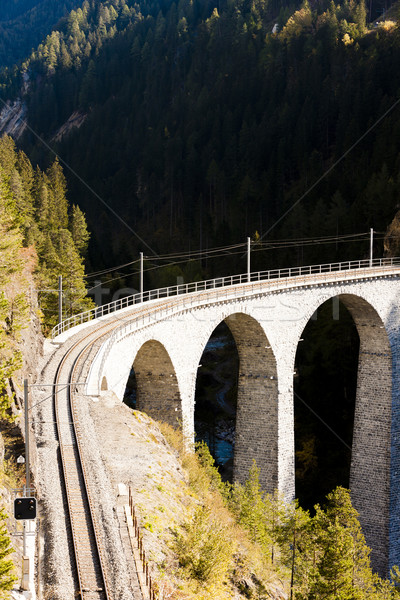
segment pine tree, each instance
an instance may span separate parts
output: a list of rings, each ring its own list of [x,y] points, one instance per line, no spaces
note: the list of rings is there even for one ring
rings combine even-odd
[[[265,556],[268,556],[272,543],[266,518],[266,506],[264,500],[264,493],[261,488],[259,477],[259,470],[254,460],[252,466],[249,472],[249,476],[244,486],[237,484],[233,487],[232,498],[232,503],[240,524],[249,532],[251,540],[259,545],[263,548]]]
[[[203,584],[211,584],[218,586],[223,581],[230,566],[234,549],[234,541],[227,530],[226,525],[213,515],[211,509],[205,506],[199,506],[192,517],[183,527],[181,532],[176,535],[175,549],[178,555],[180,564],[195,579]]]
[[[90,237],[87,227],[85,216],[81,209],[76,205],[72,205],[72,211],[70,229],[75,246],[79,253],[83,256],[86,254],[89,241]]]
[[[70,316],[92,307],[92,301],[86,298],[86,289],[84,281],[84,269],[83,262],[74,244],[71,233],[65,229],[61,229],[59,232],[55,241],[55,246],[58,259],[61,263],[61,267],[59,273],[63,278],[64,305],[66,310],[66,316]]]
[[[286,504],[283,495],[277,490],[272,494],[266,494],[264,498],[265,510],[264,518],[266,519],[269,536],[271,540],[270,553],[270,558],[271,564],[274,564],[276,560],[276,547],[278,546],[280,537],[280,529],[286,509]]]
[[[47,231],[52,228],[52,223],[54,220],[51,214],[49,191],[45,176],[40,170],[38,166],[35,172],[33,191],[35,210],[35,219],[39,226],[39,229],[43,232]]]
[[[296,597],[302,600],[308,598],[307,593],[313,565],[314,557],[312,523],[309,513],[301,508],[297,502],[287,504],[286,509],[281,518],[281,523],[279,527],[278,539],[280,544],[282,559],[284,563],[290,570],[290,600]]]
[[[43,287],[48,290],[41,299],[42,310],[45,312],[46,322],[49,326],[54,326],[57,321],[57,314],[58,297],[57,293],[58,283],[58,277],[62,275],[63,289],[63,319],[91,308],[94,304],[86,295],[86,289],[84,281],[84,272],[83,261],[76,248],[71,233],[66,229],[60,229],[55,232],[49,232],[46,238],[41,251],[41,278]]]
[[[46,171],[48,186],[50,193],[50,217],[55,228],[67,228],[68,224],[68,204],[66,196],[67,186],[65,177],[58,159],[56,159],[49,169]]]
[[[326,519],[326,515],[318,509],[316,519],[319,526],[317,530],[317,542],[319,553],[308,596],[309,600],[316,600],[322,597],[331,600],[352,600],[362,596],[355,595],[355,589],[353,583],[353,548],[351,532],[341,524],[339,518],[331,519]]]
[[[2,168],[3,176],[8,183],[15,166],[16,161],[15,144],[14,140],[8,135],[4,135],[4,136],[0,138],[0,164]]]
[[[369,558],[370,551],[366,544],[358,518],[358,513],[352,506],[349,491],[339,486],[327,496],[327,505],[325,511],[316,505],[316,514],[313,520],[315,542],[317,547],[315,568],[310,586],[308,600],[316,600],[322,597],[332,600],[369,600],[377,592]]]

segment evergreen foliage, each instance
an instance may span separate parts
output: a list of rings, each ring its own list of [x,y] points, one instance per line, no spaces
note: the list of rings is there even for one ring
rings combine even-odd
[[[289,572],[290,588],[290,598],[298,600],[317,600],[324,598],[331,600],[368,600],[372,598],[383,600],[400,597],[396,587],[388,581],[382,579],[372,572],[369,556],[370,551],[365,542],[358,519],[358,512],[352,507],[349,490],[339,487],[328,495],[325,509],[316,504],[314,517],[299,507],[297,501],[293,503],[286,503],[278,496],[271,496],[262,493],[257,483],[257,467],[253,465],[249,479],[244,486],[234,485],[232,496],[234,500],[235,512],[241,525],[248,530],[253,540],[261,543],[264,552],[268,551],[261,538],[254,533],[267,530],[271,538],[276,540],[279,547],[279,558],[277,562],[286,566]],[[395,565],[392,576],[395,582],[398,569]],[[274,511],[270,512],[273,504]]]
[[[17,150],[11,138],[4,135],[0,140],[0,419],[13,420],[11,405],[13,398],[10,388],[9,381],[22,366],[22,354],[18,345],[21,330],[27,326],[31,318],[30,292],[26,277],[36,267],[36,279],[42,288],[41,295],[45,329],[55,323],[57,318],[57,295],[55,291],[58,274],[63,274],[65,285],[64,304],[67,316],[91,305],[86,296],[83,261],[80,253],[88,236],[83,213],[75,211],[69,216],[66,195],[66,182],[59,164],[56,160],[45,173],[33,169],[25,154]],[[0,509],[0,597],[6,598],[16,579],[13,573],[13,562],[8,557],[12,550],[6,528],[4,511]],[[69,229],[70,221],[73,232],[75,227],[76,245]]]
[[[24,59],[59,20],[59,19],[80,2],[80,0],[39,0],[9,0],[0,4],[0,66],[10,66]]]
[[[240,524],[249,532],[251,540],[262,548],[267,556],[272,545],[272,539],[273,531],[270,522],[266,520],[267,511],[264,497],[259,480],[259,470],[254,460],[249,476],[244,486],[236,484],[233,486],[231,496],[231,504]]]
[[[21,272],[25,264],[19,252],[22,246],[22,236],[18,223],[17,215],[7,180],[6,162],[1,147],[0,152],[0,418],[9,418],[10,399],[8,394],[7,383],[13,372],[21,366],[21,355],[15,346],[15,339],[26,313],[27,305],[25,297],[19,294],[11,298],[6,295],[6,289],[12,277]]]
[[[372,572],[369,555],[370,551],[365,542],[356,510],[352,507],[349,490],[338,487],[328,494],[324,506],[315,505],[313,517],[295,502],[286,502],[279,493],[267,494],[260,489],[258,468],[254,461],[246,484],[221,484],[221,479],[205,444],[199,444],[196,456],[186,450],[181,437],[175,430],[164,424],[162,430],[168,441],[176,447],[182,456],[182,462],[199,502],[197,510],[176,534],[174,547],[178,560],[188,579],[188,588],[192,589],[189,578],[193,578],[203,587],[195,589],[209,592],[208,585],[219,580],[213,597],[226,597],[218,585],[230,581],[248,598],[268,598],[267,572],[273,568],[287,582],[288,598],[293,600],[395,600],[400,598],[398,566],[394,566],[391,575],[393,582],[381,578]],[[252,588],[237,576],[246,572],[246,580],[258,583]],[[242,532],[247,531],[247,541]],[[260,552],[261,560],[256,557]]]
[[[180,558],[181,565],[188,570],[191,577],[199,582],[212,584],[216,587],[220,586],[232,566],[232,558],[235,546],[234,541],[227,530],[224,523],[213,515],[210,507],[200,506],[190,520],[184,526],[182,532],[177,534],[176,545],[176,551]]]
[[[342,488],[336,488],[332,493],[328,494],[325,512],[317,505],[314,519],[315,538],[319,551],[316,557],[316,568],[311,576],[309,597],[316,598],[323,596],[330,598],[335,598],[339,596],[344,599],[370,598],[374,590],[374,582],[369,561],[369,550],[365,542],[358,519],[358,514],[352,506],[348,492]]]
[[[17,151],[13,140],[5,135],[0,141],[0,277],[1,289],[0,322],[2,322],[3,346],[8,353],[10,336],[15,336],[29,317],[27,301],[23,292],[10,299],[6,297],[4,290],[12,275],[17,273],[22,274],[25,263],[22,254],[22,247],[34,246],[38,259],[37,274],[44,324],[46,328],[56,323],[58,302],[57,292],[59,275],[63,275],[65,318],[92,306],[91,301],[86,298],[86,290],[84,280],[84,268],[82,255],[89,237],[83,212],[75,207],[69,212],[66,194],[66,181],[60,165],[57,160],[43,173],[38,167],[35,172],[23,151]],[[2,360],[0,368],[6,369],[8,374],[18,361],[16,357]],[[10,375],[4,374],[5,380]]]
[[[27,97],[29,126],[54,143],[70,166],[158,252],[172,249],[213,246],[240,240],[258,230],[261,234],[395,103],[398,84],[395,65],[400,51],[398,27],[366,29],[366,10],[363,1],[290,5],[271,2],[224,2],[216,7],[212,2],[148,3],[135,4],[126,0],[84,2],[69,14],[25,62],[24,68],[31,81]],[[396,213],[399,189],[397,137],[398,123],[396,108],[335,168],[273,232],[278,237],[308,236],[363,231],[370,227],[384,231]],[[96,266],[125,260],[127,252],[137,256],[139,242],[72,177],[68,175],[75,202],[87,213],[92,230],[91,259]],[[300,262],[309,263],[359,256],[367,251],[367,244],[276,253],[274,259],[256,253],[253,268]],[[22,145],[34,161],[48,158],[42,144],[27,131]],[[60,138],[55,134],[73,113],[81,116],[83,123]],[[237,271],[245,266],[230,261],[223,269]],[[6,96],[15,92],[16,83],[4,90]]]
[[[72,211],[70,221],[70,229],[75,246],[79,253],[84,256],[86,254],[90,237],[87,227],[85,216],[81,210],[77,205],[72,205]]]
[[[7,516],[3,508],[0,511],[0,598],[9,598],[8,590],[11,590],[17,578],[14,573],[14,566],[12,560],[7,557],[14,551],[11,544],[6,525],[5,520]]]

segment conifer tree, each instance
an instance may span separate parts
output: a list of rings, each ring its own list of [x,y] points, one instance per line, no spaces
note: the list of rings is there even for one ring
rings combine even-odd
[[[265,517],[271,541],[270,552],[271,565],[275,563],[276,548],[279,543],[280,529],[281,523],[282,523],[286,508],[286,504],[282,494],[277,490],[272,494],[266,494],[264,498],[265,510]]]
[[[213,584],[217,586],[221,584],[231,564],[235,543],[229,534],[224,523],[217,518],[207,506],[199,506],[190,520],[183,527],[176,537],[175,547],[181,564],[192,577],[203,584]]]
[[[282,558],[284,563],[290,570],[290,600],[294,598],[304,599],[308,598],[307,594],[314,558],[312,523],[309,513],[301,508],[297,502],[287,504],[285,512],[281,518],[278,537],[280,544]]]
[[[325,510],[316,505],[316,514],[313,520],[315,547],[315,566],[311,577],[308,595],[298,597],[310,600],[317,600],[322,597],[332,600],[362,600],[383,599],[390,593],[390,599],[395,591],[392,585],[387,586],[383,581],[372,573],[369,556],[371,550],[367,547],[358,518],[358,513],[352,506],[349,491],[339,486],[327,496],[327,504]]]
[[[55,227],[66,228],[68,225],[68,204],[66,196],[66,180],[61,167],[57,158],[46,173],[48,181],[48,187],[51,193],[51,201],[50,210],[52,219]]]
[[[70,316],[92,306],[91,300],[85,300],[86,296],[86,290],[84,280],[84,269],[83,262],[75,246],[71,233],[65,229],[60,229],[55,245],[58,258],[61,264],[60,274],[63,276],[64,305],[67,312],[66,316]]]
[[[48,231],[51,227],[51,223],[53,219],[51,215],[50,207],[49,190],[45,179],[45,175],[40,171],[39,167],[36,167],[33,189],[35,208],[35,217],[41,231]]]
[[[79,253],[83,256],[86,254],[89,241],[90,235],[88,231],[84,213],[81,210],[77,205],[73,205],[72,210],[70,229],[75,246]]]
[[[351,600],[362,597],[356,592],[353,580],[353,542],[350,530],[341,524],[338,516],[330,520],[319,508],[315,519],[318,524],[316,542],[318,546],[319,553],[308,596],[309,600],[316,600],[322,596],[330,600]]]
[[[236,484],[233,489],[232,496],[234,509],[238,516],[239,523],[249,532],[251,540],[262,547],[266,556],[269,554],[269,550],[272,544],[267,520],[266,519],[266,508],[264,500],[264,493],[261,488],[259,477],[259,470],[254,460],[252,466],[249,472],[249,476],[244,486]]]
[[[0,164],[2,168],[3,177],[8,183],[15,166],[16,161],[15,144],[14,140],[9,136],[6,135],[0,138]]]

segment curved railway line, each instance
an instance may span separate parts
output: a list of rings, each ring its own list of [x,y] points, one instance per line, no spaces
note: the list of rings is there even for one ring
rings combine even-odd
[[[86,600],[112,600],[104,564],[104,551],[101,545],[98,525],[93,508],[94,501],[87,480],[84,460],[80,442],[79,427],[75,419],[74,400],[77,367],[84,358],[87,351],[101,335],[84,345],[83,341],[78,341],[67,351],[58,367],[55,378],[53,391],[54,407],[63,474],[73,541],[74,552],[79,584],[80,597]],[[64,385],[62,381],[66,381],[68,385]]]
[[[121,320],[110,314],[111,322],[104,322],[88,332],[68,349],[59,363],[53,383],[53,400],[56,426],[63,472],[64,486],[67,501],[79,590],[79,597],[85,600],[113,600],[112,587],[107,570],[105,558],[106,553],[101,540],[101,526],[96,516],[94,494],[89,485],[85,463],[84,450],[81,438],[75,402],[75,397],[78,385],[78,375],[94,344],[121,325]],[[135,316],[143,316],[153,311],[154,307],[142,306],[132,309]],[[133,315],[123,315],[127,319]],[[174,303],[166,301],[166,305]]]

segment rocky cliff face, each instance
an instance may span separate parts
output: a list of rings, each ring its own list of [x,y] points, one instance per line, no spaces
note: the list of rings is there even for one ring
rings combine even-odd
[[[30,81],[28,72],[24,72],[22,75],[22,84],[20,92],[21,96],[12,101],[8,100],[7,102],[1,99],[0,112],[0,136],[5,135],[11,135],[16,141],[21,137],[27,126],[27,107],[25,102],[23,99],[29,90]]]
[[[74,111],[71,115],[67,121],[58,129],[52,139],[52,141],[60,142],[64,137],[68,135],[69,132],[76,128],[80,128],[86,119],[87,115],[78,111]]]
[[[26,104],[19,98],[12,102],[7,101],[0,112],[0,134],[2,135],[6,134],[10,135],[15,139],[19,139],[26,128],[26,123],[25,119],[26,115]]]

